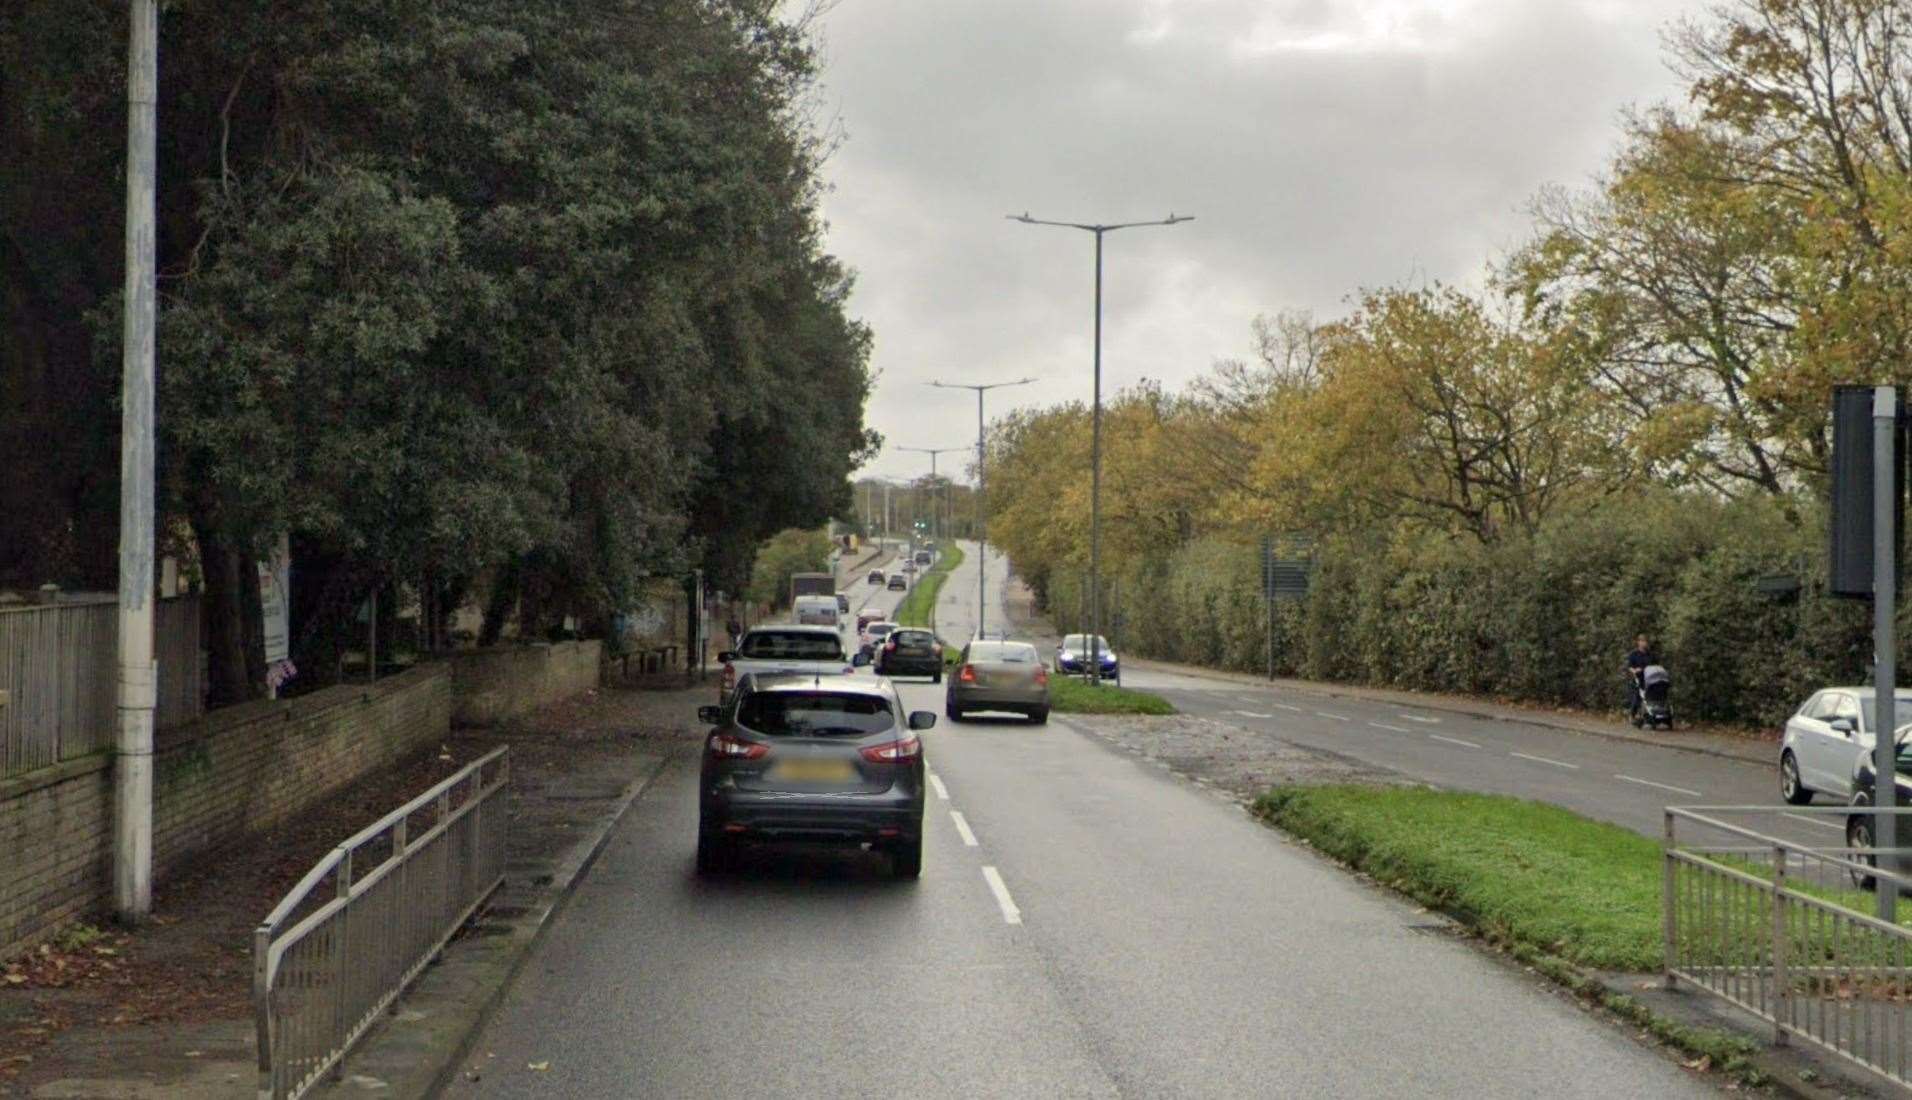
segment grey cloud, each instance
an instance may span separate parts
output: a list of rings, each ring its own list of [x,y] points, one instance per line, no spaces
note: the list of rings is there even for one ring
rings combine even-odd
[[[1004,394],[995,407],[1088,398],[1092,244],[1087,234],[1018,226],[1002,216],[1027,209],[1039,217],[1110,221],[1195,213],[1192,224],[1109,237],[1105,392],[1149,376],[1179,385],[1220,357],[1244,354],[1254,313],[1298,306],[1331,316],[1357,288],[1419,278],[1472,284],[1493,256],[1523,239],[1526,202],[1542,184],[1584,182],[1615,144],[1621,107],[1666,98],[1675,89],[1659,58],[1660,29],[1699,2],[1663,0],[847,0],[829,17],[826,95],[849,137],[830,164],[830,247],[861,272],[854,306],[875,328],[881,382],[870,420],[893,441],[942,445],[974,437],[974,402],[920,384],[937,376],[980,380],[1040,375],[1042,383]],[[919,455],[885,453],[873,470],[902,477],[920,473]],[[1342,44],[1342,48],[1272,48],[1297,42]]]

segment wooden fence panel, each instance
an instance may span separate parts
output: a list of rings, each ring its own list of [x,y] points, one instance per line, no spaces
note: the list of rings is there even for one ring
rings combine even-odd
[[[0,777],[16,775],[111,747],[117,724],[117,605],[110,601],[87,600],[0,610],[0,690],[8,692],[9,704],[0,708]],[[157,722],[162,727],[190,720],[203,712],[199,599],[190,596],[158,601],[155,618],[155,653],[160,665]]]

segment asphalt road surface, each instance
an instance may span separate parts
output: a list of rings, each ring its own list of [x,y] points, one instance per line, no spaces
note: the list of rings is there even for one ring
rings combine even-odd
[[[695,760],[681,758],[634,806],[474,1048],[478,1079],[456,1082],[450,1097],[799,1096],[1230,1096],[1675,1097],[1713,1095],[1713,1087],[1529,977],[1446,933],[1433,919],[1330,866],[1222,801],[1098,743],[1060,719],[1043,729],[1007,720],[938,725],[924,737],[935,790],[926,814],[925,873],[916,884],[890,880],[882,857],[785,849],[755,854],[738,875],[703,880],[694,874]],[[961,633],[959,587],[971,556],[938,609],[945,635]],[[941,687],[912,682],[902,688],[911,707],[941,712]]]

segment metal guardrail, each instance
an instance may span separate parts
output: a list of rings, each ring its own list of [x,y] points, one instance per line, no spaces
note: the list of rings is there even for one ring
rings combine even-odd
[[[254,998],[260,1098],[297,1098],[319,1082],[503,882],[508,818],[502,795],[509,783],[508,750],[501,746],[336,846],[295,886],[254,932]]]
[[[1771,1023],[1777,1046],[1798,1038],[1905,1092],[1912,1093],[1912,938],[1912,931],[1868,914],[1874,877],[1912,895],[1912,877],[1874,865],[1891,856],[1912,856],[1911,848],[1820,848],[1770,835],[1727,818],[1782,813],[1769,806],[1667,807],[1663,877],[1664,965],[1669,989],[1683,981]],[[1793,818],[1826,817],[1841,823],[1852,811],[1845,807],[1799,808],[1782,811]],[[1715,835],[1720,842],[1694,843],[1690,834],[1697,829]],[[1682,822],[1689,827],[1685,843],[1676,832]]]

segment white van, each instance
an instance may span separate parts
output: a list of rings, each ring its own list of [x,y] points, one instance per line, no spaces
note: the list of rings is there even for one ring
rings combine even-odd
[[[840,627],[840,615],[837,595],[829,595],[805,595],[796,597],[793,607],[797,624],[802,625],[816,625]]]

